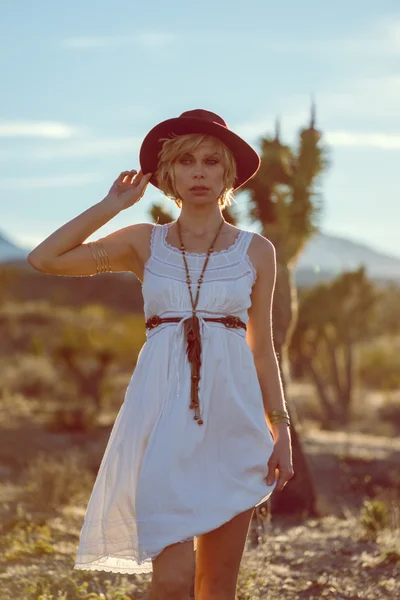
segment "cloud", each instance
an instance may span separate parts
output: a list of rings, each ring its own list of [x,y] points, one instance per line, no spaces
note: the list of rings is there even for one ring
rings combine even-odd
[[[340,130],[323,130],[324,141],[330,146],[336,147],[369,148],[383,150],[400,150],[400,134],[381,132],[352,131]],[[275,126],[274,119],[272,118],[250,123],[244,123],[233,128],[233,130],[251,143],[258,148],[262,137],[272,137],[275,132]],[[310,120],[310,116],[302,113],[301,117],[295,114],[289,119],[285,116],[283,119],[283,130],[281,140],[285,141],[287,131],[294,133],[298,128],[307,126]]]
[[[121,138],[103,138],[64,142],[61,144],[56,144],[36,145],[31,147],[25,146],[23,147],[0,149],[0,163],[11,162],[15,160],[44,161],[50,161],[69,158],[71,159],[80,158],[86,158],[117,155],[124,155],[133,159],[137,156],[142,140],[140,137],[123,137]]]
[[[169,47],[176,41],[176,37],[172,34],[159,32],[145,32],[127,36],[87,36],[63,39],[61,43],[63,47],[71,49],[86,49],[103,48],[127,46],[138,46],[149,50],[153,49],[157,50]]]
[[[61,187],[78,187],[84,185],[91,184],[102,180],[102,176],[97,173],[77,173],[79,174],[55,175],[51,176],[35,177],[4,178],[0,178],[0,189],[8,190],[12,189],[16,190],[31,189],[56,188]]]
[[[372,133],[362,132],[332,131],[327,131],[324,136],[328,144],[332,146],[343,147],[370,148],[389,150],[400,150],[400,134]]]
[[[85,129],[81,127],[75,127],[61,122],[41,121],[31,122],[33,121],[4,121],[0,123],[0,137],[29,137],[53,139],[66,139],[77,136],[85,131]]]
[[[250,143],[258,146],[262,137],[273,137],[275,134],[277,116],[279,119],[282,140],[287,138],[288,134],[292,135],[301,127],[307,126],[310,122],[311,114],[311,108],[308,109],[300,109],[296,112],[292,114],[287,114],[281,109],[277,115],[271,115],[252,121],[247,121],[239,123],[232,127],[233,131],[238,134]],[[305,106],[309,105],[311,107],[311,100],[307,99],[303,96],[298,104]]]
[[[400,18],[396,15],[384,17],[373,22],[371,26],[357,33],[352,32],[350,36],[320,37],[317,29],[314,36],[301,38],[301,30],[296,38],[285,38],[283,33],[279,32],[279,37],[275,38],[273,32],[271,35],[259,37],[255,32],[249,41],[253,43],[257,48],[281,53],[294,54],[303,53],[332,58],[332,56],[349,59],[361,58],[362,60],[379,59],[383,57],[395,57],[400,55]]]
[[[399,121],[400,91],[400,75],[380,75],[375,76],[363,77],[349,81],[345,81],[334,90],[327,90],[319,94],[318,102],[321,106],[324,114],[331,117],[352,118],[360,122],[379,118],[380,122],[391,120],[392,125]]]
[[[139,146],[143,139],[139,137],[124,137],[122,138],[101,138],[97,139],[83,140],[78,143],[71,143],[68,145],[64,144],[57,147],[50,148],[42,147],[35,147],[32,158],[39,160],[44,160],[64,158],[77,158],[116,155],[127,152],[132,155],[139,150]]]
[[[86,36],[66,38],[61,43],[63,47],[71,49],[89,49],[128,46],[137,46],[147,49],[164,49],[178,43],[187,44],[191,42],[197,45],[199,41],[216,44],[237,42],[239,36],[242,43],[256,48],[285,53],[311,52],[312,54],[319,53],[334,55],[358,55],[365,57],[395,56],[400,54],[400,18],[396,15],[386,15],[371,24],[357,35],[353,33],[349,36],[335,37],[320,37],[317,29],[314,37],[301,37],[301,30],[297,38],[290,37],[286,39],[283,31],[276,33],[272,31],[267,35],[263,32],[256,31],[251,32],[223,29],[219,28],[176,33],[156,31],[146,31],[129,35],[109,36]]]
[[[322,89],[315,95],[316,107],[316,123],[331,144],[338,146],[369,147],[399,150],[399,133],[391,133],[400,129],[400,75],[378,75],[376,76],[367,76],[336,82],[333,88]],[[260,138],[274,136],[276,116],[280,117],[282,140],[297,140],[297,131],[310,123],[311,95],[304,93],[286,94],[280,101],[278,115],[261,115],[253,121],[245,121],[232,128],[250,142],[258,145]]]

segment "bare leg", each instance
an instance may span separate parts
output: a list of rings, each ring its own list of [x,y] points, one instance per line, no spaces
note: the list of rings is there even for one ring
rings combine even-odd
[[[148,600],[189,600],[189,594],[193,582],[195,569],[195,559],[192,539],[191,541],[177,543],[166,547],[153,561],[153,575]]]
[[[241,513],[220,527],[200,536],[197,541],[195,585],[195,594],[196,600],[235,600],[238,573],[254,507]]]

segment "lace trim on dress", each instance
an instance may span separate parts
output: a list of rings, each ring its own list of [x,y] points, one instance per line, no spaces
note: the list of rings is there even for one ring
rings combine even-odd
[[[82,562],[78,560],[72,567],[76,570],[102,571],[125,574],[134,574],[150,572],[152,571],[152,561],[163,551],[161,550],[154,553],[147,553],[141,556],[137,555],[132,560],[132,556],[125,557],[119,557],[114,554],[109,554],[100,556],[92,561],[88,562]],[[194,542],[196,548],[197,542],[197,536],[191,536],[185,539],[179,540],[176,543]],[[136,564],[128,566],[123,566],[118,562],[133,560]],[[107,565],[105,562],[109,557],[116,562],[116,565]],[[119,540],[115,539],[114,542]]]
[[[152,571],[152,564],[150,559],[140,564],[136,567],[120,567],[104,566],[101,564],[96,563],[92,565],[81,564],[76,564],[72,567],[76,570],[95,571],[101,571],[114,573],[127,574],[141,574],[146,572],[151,573]]]
[[[245,230],[239,230],[239,233],[236,238],[233,244],[227,248],[219,251],[213,252],[212,255],[222,255],[232,251],[236,248],[239,242],[242,237],[246,232]],[[169,227],[170,227],[171,223],[168,223],[163,226],[162,238],[162,242],[165,247],[173,251],[181,254],[181,250],[169,244],[166,239]],[[185,254],[196,257],[207,257],[207,252],[199,253],[189,252],[185,251]]]
[[[257,279],[257,272],[250,258],[246,252],[244,255],[244,257],[250,268],[253,276],[253,280],[251,288],[254,285]]]

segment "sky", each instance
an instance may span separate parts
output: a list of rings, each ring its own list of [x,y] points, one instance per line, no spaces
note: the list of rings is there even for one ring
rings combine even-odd
[[[51,0],[0,0],[0,232],[13,242],[30,249],[68,221],[105,197],[115,178],[124,170],[139,169],[139,148],[147,132],[159,122],[195,108],[203,108],[221,115],[230,127],[258,151],[261,137],[274,135],[275,119],[280,117],[282,141],[296,147],[299,129],[309,123],[311,99],[316,99],[317,123],[329,152],[330,167],[322,177],[320,187],[325,202],[321,222],[323,231],[364,243],[389,254],[400,256],[400,6],[398,0],[337,0],[332,4],[317,0],[287,0],[281,3],[264,0],[204,0],[193,2],[178,0],[156,0],[138,3],[133,0],[72,0],[62,3]],[[96,239],[132,223],[152,221],[149,212],[152,203],[163,203],[176,219],[180,211],[151,184],[140,202],[120,213],[87,239]],[[235,194],[235,206],[241,216],[237,226],[258,231],[246,218],[248,198],[244,192]]]

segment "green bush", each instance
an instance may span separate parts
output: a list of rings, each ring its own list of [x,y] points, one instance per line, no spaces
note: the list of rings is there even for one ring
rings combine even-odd
[[[50,528],[45,524],[41,525],[32,522],[27,524],[22,522],[16,524],[14,528],[5,535],[4,540],[5,546],[4,557],[9,561],[13,561],[29,555],[41,556],[47,554],[54,554],[55,550],[53,546],[53,541]]]
[[[388,510],[386,505],[383,501],[375,500],[365,500],[360,513],[360,523],[364,530],[367,536],[376,539],[378,533],[388,525]]]
[[[360,350],[359,359],[358,375],[361,383],[367,388],[383,390],[394,390],[400,388],[400,353],[394,348],[390,346],[376,345],[376,346],[367,348]]]

